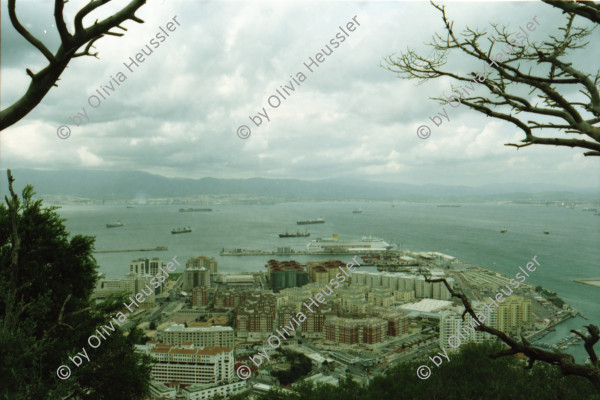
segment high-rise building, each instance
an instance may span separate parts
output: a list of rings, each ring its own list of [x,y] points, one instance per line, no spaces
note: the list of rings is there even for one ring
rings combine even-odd
[[[211,275],[218,274],[218,263],[214,257],[208,258],[210,257],[200,256],[198,257],[189,259],[186,263],[186,268],[206,268]]]
[[[192,306],[208,306],[215,294],[215,288],[199,287],[192,290]]]
[[[202,256],[189,259],[186,263],[186,268],[183,272],[183,284],[182,291],[191,291],[197,287],[212,287],[214,283],[214,276],[218,270],[218,264],[215,259]]]
[[[130,273],[133,273],[137,275],[148,274],[154,276],[158,274],[160,267],[164,267],[163,260],[157,257],[150,259],[146,258],[142,258],[130,261]]]
[[[510,296],[500,303],[496,312],[498,313],[497,320],[497,328],[506,333],[512,333],[519,334],[522,328],[531,328],[533,319],[532,316],[532,309],[531,300],[516,296]]]
[[[211,286],[209,270],[203,267],[186,267],[183,273],[183,284],[182,291],[191,291],[195,288],[200,287],[209,287]]]
[[[439,336],[440,346],[445,347],[449,351],[457,350],[460,346],[466,343],[480,343],[484,342],[495,341],[496,337],[485,332],[478,331],[474,329],[481,322],[488,326],[497,328],[497,310],[492,309],[491,311],[484,306],[481,302],[474,302],[472,306],[479,319],[475,320],[467,313],[463,322],[462,315],[464,311],[464,307],[460,306],[452,310],[441,312]]]

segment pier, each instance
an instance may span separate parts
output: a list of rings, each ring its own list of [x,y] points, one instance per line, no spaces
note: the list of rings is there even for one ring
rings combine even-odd
[[[154,248],[130,249],[126,249],[108,250],[97,250],[93,252],[95,253],[104,253],[125,252],[133,252],[154,251],[167,251],[169,247],[162,246],[158,246]]]
[[[318,251],[296,250],[285,247],[283,248],[279,248],[275,251],[254,250],[248,249],[234,249],[230,251],[226,251],[223,249],[219,254],[222,256],[284,256],[307,255],[363,255],[384,253],[386,251],[375,251],[371,250],[367,252],[363,251],[355,251],[342,249],[331,251]]]

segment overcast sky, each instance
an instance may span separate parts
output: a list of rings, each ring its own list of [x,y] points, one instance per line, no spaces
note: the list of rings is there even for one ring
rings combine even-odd
[[[100,58],[84,57],[73,59],[59,81],[37,108],[18,123],[0,133],[0,168],[139,170],[171,177],[248,178],[252,177],[313,179],[347,177],[416,184],[478,185],[500,183],[551,183],[572,187],[600,187],[599,157],[584,157],[580,149],[532,146],[518,150],[503,144],[522,140],[523,133],[511,124],[488,118],[463,106],[456,108],[444,106],[450,120],[437,127],[428,119],[443,109],[432,97],[450,93],[451,80],[437,79],[420,85],[414,80],[403,80],[380,66],[386,56],[413,48],[425,55],[431,51],[423,44],[443,28],[439,12],[426,2],[324,2],[310,1],[244,2],[151,0],[136,13],[146,23],[124,22],[127,31],[123,37],[106,36],[95,43]],[[536,15],[540,25],[529,37],[537,43],[559,33],[557,27],[565,22],[559,10],[539,2],[446,2],[446,10],[459,32],[466,26],[489,30],[489,23],[505,24],[515,33]],[[6,2],[2,2],[1,83],[2,108],[9,106],[25,92],[30,80],[24,68],[38,72],[46,60],[13,29],[7,15]],[[17,11],[22,23],[54,52],[58,45],[51,0],[17,1]],[[595,72],[600,48],[600,30],[594,31],[589,48],[567,60],[586,72]],[[161,27],[169,34],[131,73],[125,64],[161,33]],[[447,67],[461,74],[483,70],[481,63],[460,58],[451,60]],[[334,51],[311,73],[303,64],[328,44]],[[70,0],[66,5],[65,18],[71,31],[73,15],[87,2]],[[94,13],[94,19],[104,17],[128,2],[118,0]],[[416,127],[426,124],[433,130],[428,140],[417,137]],[[268,117],[258,127],[249,120],[265,107]],[[251,128],[251,137],[241,140],[235,132],[241,124]],[[67,140],[57,137],[58,126],[69,125],[72,134]],[[347,37],[339,30],[354,19],[359,23]],[[80,112],[88,115],[79,126],[69,119]],[[346,39],[335,48],[329,43],[339,33]],[[282,103],[275,108],[268,103],[270,95],[277,95]],[[170,33],[166,25],[175,18],[178,23]],[[114,91],[100,88],[113,85]],[[588,22],[577,17],[579,25]],[[486,94],[482,86],[476,92]],[[106,99],[98,97],[98,88]]]

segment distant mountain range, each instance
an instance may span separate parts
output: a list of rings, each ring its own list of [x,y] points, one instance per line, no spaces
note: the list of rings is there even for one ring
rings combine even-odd
[[[262,178],[240,179],[218,179],[209,177],[198,179],[170,178],[138,171],[125,171],[121,172],[86,170],[63,170],[57,171],[18,169],[12,171],[16,181],[15,186],[20,192],[26,184],[32,184],[39,196],[74,196],[91,199],[116,200],[188,197],[202,195],[231,195],[236,194],[282,198],[290,200],[363,200],[434,201],[438,202],[458,201],[525,200],[539,201],[550,200],[573,201],[597,201],[600,197],[600,188],[591,188],[587,190],[575,189],[539,184],[488,185],[480,187],[429,185],[416,185],[345,179],[329,179],[314,181],[309,181],[294,179],[266,179]],[[3,198],[8,189],[5,169],[1,171],[0,188]]]

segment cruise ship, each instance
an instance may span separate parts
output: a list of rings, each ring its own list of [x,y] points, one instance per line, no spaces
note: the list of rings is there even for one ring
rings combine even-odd
[[[383,252],[391,249],[394,247],[381,239],[368,236],[369,237],[363,236],[361,240],[338,240],[338,235],[333,235],[332,238],[318,238],[309,242],[307,246],[307,251],[310,253],[325,252],[349,252],[356,253]]]

